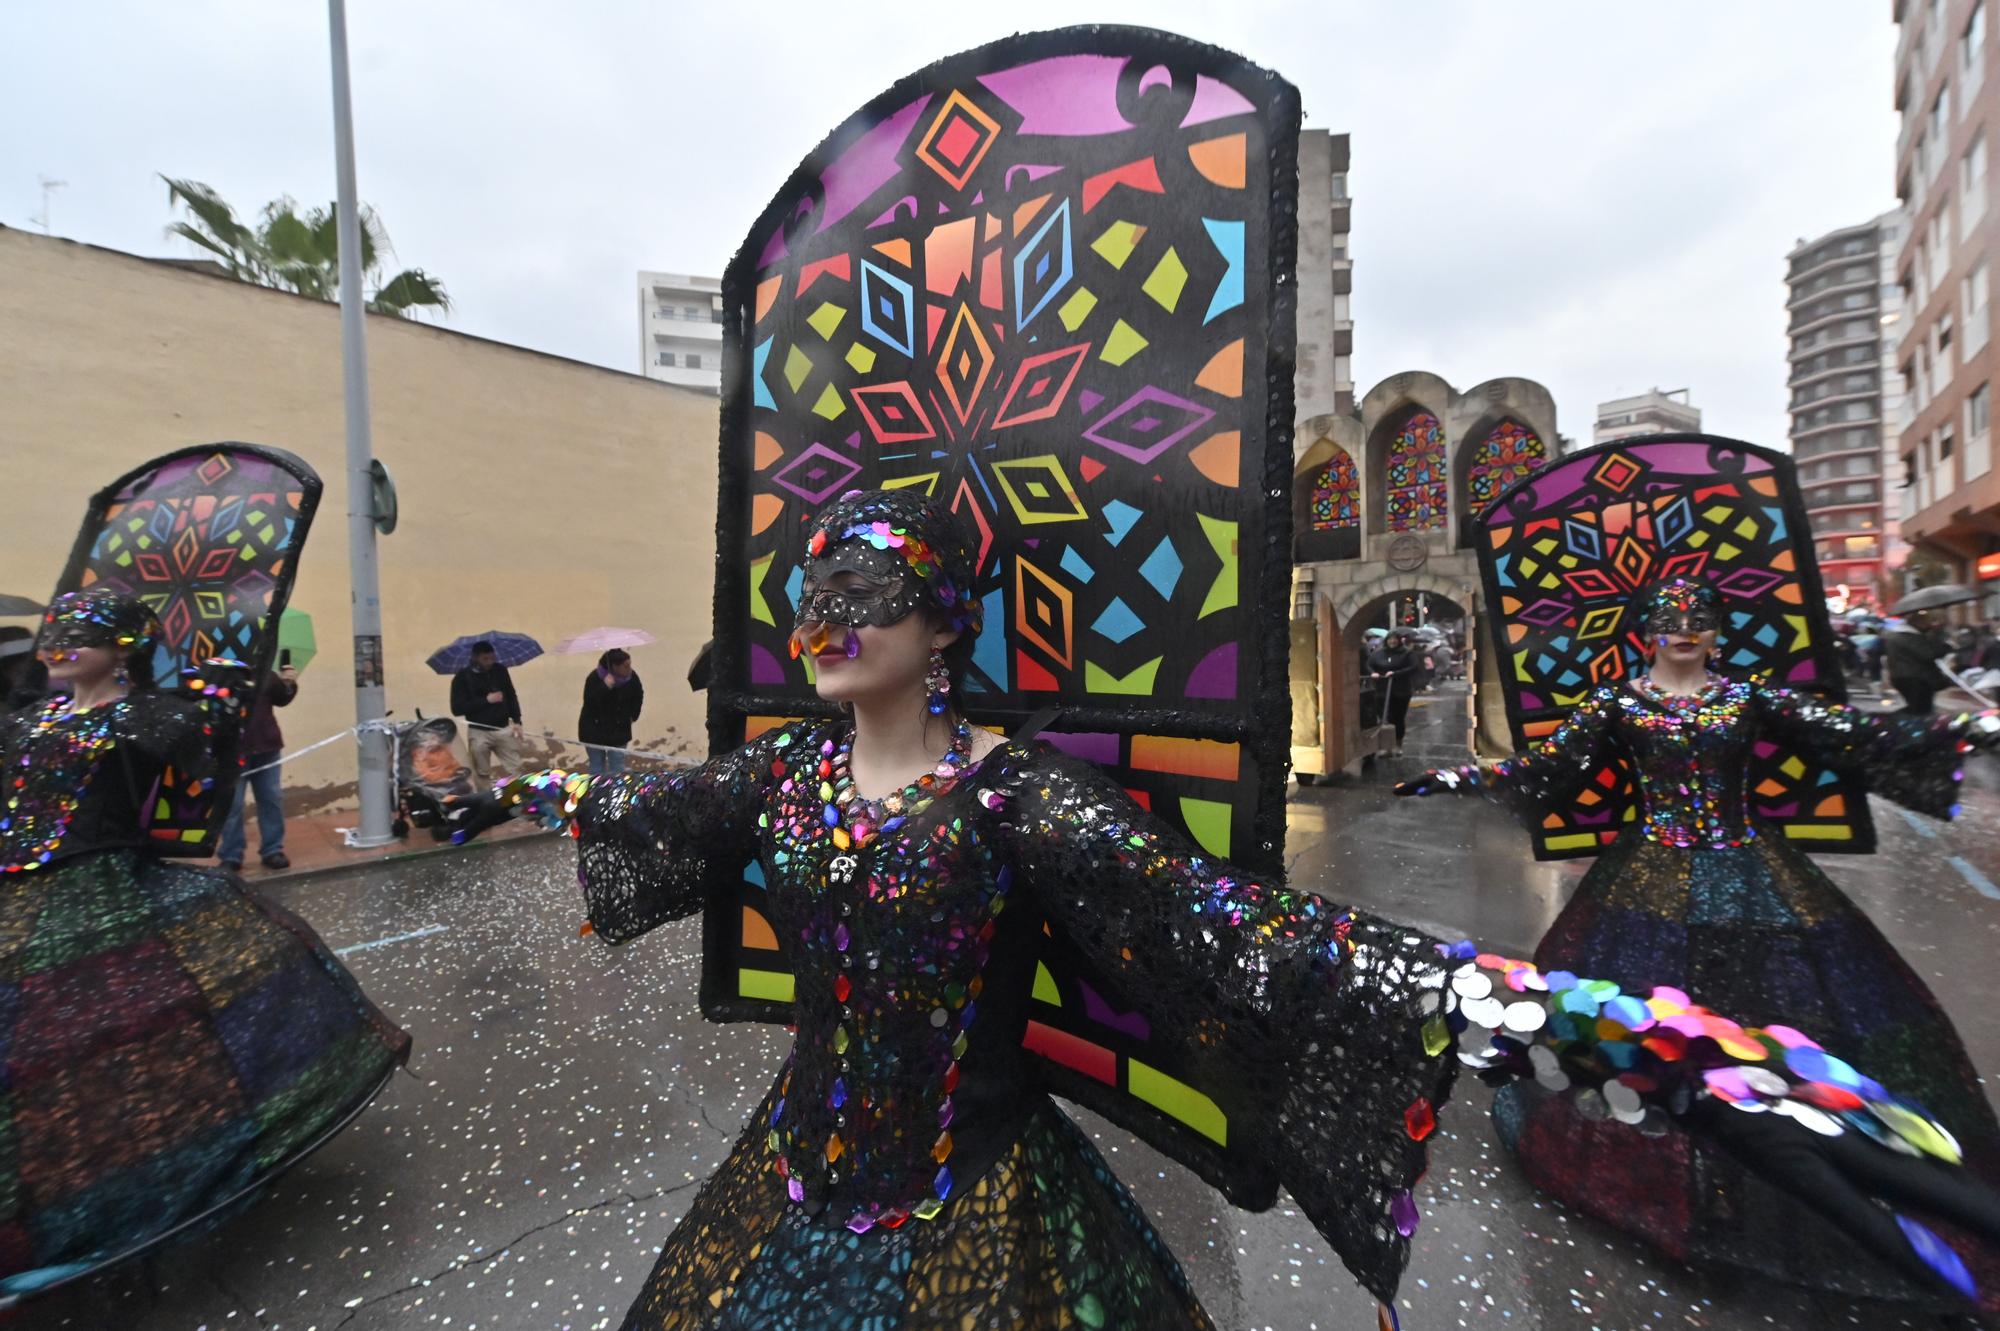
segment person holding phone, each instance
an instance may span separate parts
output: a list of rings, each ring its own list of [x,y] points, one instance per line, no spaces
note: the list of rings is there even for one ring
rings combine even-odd
[[[292,666],[290,649],[281,651],[278,671],[265,673],[242,733],[241,748],[244,776],[237,786],[234,802],[222,830],[218,851],[220,865],[233,872],[242,869],[246,850],[246,799],[254,794],[257,810],[260,860],[267,869],[287,869],[291,865],[284,848],[286,826],[279,761],[285,743],[273,709],[291,704],[298,692],[298,671]]]

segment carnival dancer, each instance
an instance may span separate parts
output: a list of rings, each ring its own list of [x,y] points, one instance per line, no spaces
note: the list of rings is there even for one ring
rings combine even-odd
[[[1649,640],[1650,668],[1630,681],[1596,688],[1540,745],[1502,761],[1431,772],[1397,787],[1398,795],[1471,794],[1502,801],[1532,826],[1573,799],[1616,758],[1624,758],[1637,785],[1639,808],[1589,871],[1535,952],[1538,968],[1600,976],[1630,991],[1668,985],[1696,1003],[1761,1025],[1810,1031],[1835,1056],[1863,1066],[1934,1113],[1962,1144],[1968,1168],[1989,1183],[2000,1176],[2000,1129],[1961,1041],[1935,997],[1864,914],[1779,830],[1759,823],[1745,778],[1756,744],[1771,739],[1916,811],[1943,819],[1954,814],[1964,752],[1993,729],[1992,716],[1916,720],[1868,714],[1797,692],[1717,673],[1721,602],[1712,585],[1680,576],[1643,590],[1628,610]],[[1673,1126],[1644,1136],[1606,1114],[1587,1095],[1511,1086],[1496,1099],[1496,1127],[1541,1190],[1690,1262],[1745,1267],[1803,1285],[1868,1296],[1903,1298],[1917,1292],[1868,1254],[1892,1254],[1904,1244],[1896,1219],[1880,1209],[1801,1205],[1815,1171],[1776,1152],[1752,1159]],[[2000,1308],[2000,1249],[1971,1244],[1972,1264],[1990,1310]],[[1771,1169],[1796,1169],[1787,1197],[1767,1177]]]
[[[812,524],[792,648],[813,658],[817,690],[844,715],[788,724],[689,772],[597,777],[551,771],[521,778],[450,811],[460,839],[522,812],[571,825],[593,932],[615,944],[700,909],[709,868],[760,860],[776,932],[793,941],[795,1046],[736,1147],[673,1231],[625,1328],[1209,1327],[1179,1266],[1097,1151],[1041,1089],[1021,1043],[1042,933],[1058,934],[1147,1001],[1143,1018],[1213,1072],[1262,1089],[1263,1119],[1231,1126],[1261,1141],[1302,1209],[1368,1289],[1391,1300],[1419,1217],[1411,1192],[1454,1071],[1453,1044],[1495,1076],[1573,1076],[1589,1084],[1643,1071],[1653,1109],[1631,1100],[1639,1116],[1689,1112],[1707,1073],[1738,1065],[1756,1036],[1662,994],[1646,1001],[1479,954],[1206,859],[1095,769],[1037,743],[1006,742],[969,725],[955,705],[982,614],[970,588],[973,546],[941,504],[906,490],[850,492]],[[1829,1140],[1771,1113],[1772,1127],[1881,1155],[1881,1173],[1830,1161],[1852,1204],[1909,1193],[1903,1158],[1835,1125]],[[1671,1019],[1695,1030],[1670,1059],[1575,1014],[1622,1000],[1623,1031]],[[1965,1290],[1957,1259],[1919,1226],[1905,1245],[1913,1278]],[[2000,1203],[1939,1165],[1952,1212],[2000,1240]],[[1758,1068],[1772,1105],[1791,1103],[1806,1083]],[[1722,1113],[1721,1132],[1756,1126],[1750,1114]]]
[[[236,877],[159,858],[153,812],[164,788],[229,792],[241,670],[218,660],[174,692],[153,685],[160,625],[141,601],[99,589],[60,595],[48,610],[38,646],[57,696],[0,718],[0,769],[10,774],[0,833],[0,1043],[7,1095],[0,1102],[0,1295],[30,1294],[131,1253],[242,1198],[325,1139],[371,1099],[407,1054],[409,1039],[379,1013],[307,925],[255,895]]]

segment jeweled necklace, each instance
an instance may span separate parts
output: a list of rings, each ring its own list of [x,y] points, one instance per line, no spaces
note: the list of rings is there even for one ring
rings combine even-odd
[[[1725,678],[1708,670],[1699,689],[1694,694],[1677,694],[1669,692],[1655,681],[1649,674],[1639,676],[1636,682],[1637,689],[1644,698],[1668,709],[1682,709],[1702,702],[1709,698],[1719,686],[1725,682]]]
[[[895,832],[924,802],[952,788],[970,758],[972,745],[971,728],[962,718],[954,724],[950,747],[933,768],[902,789],[877,800],[862,799],[854,785],[850,765],[854,736],[851,728],[829,760],[828,780],[831,794],[823,809],[823,818],[829,828],[846,831],[856,847],[865,846],[883,832]]]

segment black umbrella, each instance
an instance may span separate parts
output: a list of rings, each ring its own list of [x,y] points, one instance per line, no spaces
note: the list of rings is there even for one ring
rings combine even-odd
[[[1980,593],[1961,584],[1945,583],[1919,589],[1902,598],[1893,608],[1892,613],[1900,615],[1981,600]]]
[[[712,654],[714,643],[712,639],[703,645],[688,670],[687,677],[690,688],[694,691],[705,691],[710,685],[712,674]]]
[[[8,594],[0,594],[0,617],[18,617],[37,616],[43,613],[45,606],[41,601],[31,598]]]
[[[427,660],[428,667],[440,675],[451,675],[471,664],[472,651],[475,644],[487,643],[493,648],[500,664],[509,668],[520,665],[543,654],[543,647],[529,635],[494,630],[460,637],[435,651]]]

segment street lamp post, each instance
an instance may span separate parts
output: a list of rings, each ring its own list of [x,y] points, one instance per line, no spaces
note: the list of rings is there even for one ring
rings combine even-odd
[[[385,714],[373,459],[365,341],[365,312],[344,0],[328,0],[336,155],[339,287],[342,327],[349,546],[359,774],[360,827],[348,832],[348,845],[357,848],[382,846],[394,840],[391,824],[393,797],[389,758],[389,736],[378,726]]]

